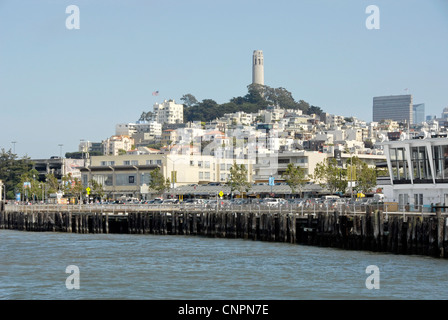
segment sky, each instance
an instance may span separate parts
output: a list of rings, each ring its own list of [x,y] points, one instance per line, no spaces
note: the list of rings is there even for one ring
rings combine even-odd
[[[275,88],[282,87],[291,92],[296,101],[303,100],[329,113],[372,122],[372,100],[374,96],[412,94],[414,103],[425,103],[426,115],[441,115],[443,108],[448,107],[448,0],[269,0],[165,0],[161,1],[113,0],[0,0],[0,148],[14,151],[19,157],[46,158],[76,151],[81,140],[100,142],[115,134],[115,124],[137,121],[143,111],[151,111],[154,104],[173,98],[177,103],[184,94],[193,94],[198,100],[209,99],[224,103],[237,96],[244,96],[252,79],[252,54],[254,50],[264,50],[265,85]],[[67,29],[66,20],[72,21],[72,11],[65,12],[70,4],[79,7],[79,29]],[[379,29],[367,29],[366,21],[371,22],[372,12],[365,9],[374,4],[379,12]],[[159,96],[151,95],[158,89]]]

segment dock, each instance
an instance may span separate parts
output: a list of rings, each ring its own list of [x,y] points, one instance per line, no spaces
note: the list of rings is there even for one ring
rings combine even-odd
[[[0,229],[40,232],[62,232],[88,234],[113,233],[125,234],[184,235],[220,238],[236,238],[259,241],[279,242],[337,248],[348,250],[362,250],[400,254],[422,255],[440,258],[448,258],[448,224],[447,215],[442,207],[435,207],[435,212],[385,212],[382,207],[366,206],[353,211],[348,207],[334,209],[282,207],[277,208],[244,205],[222,208],[171,206],[127,205],[6,205],[1,202],[0,213]]]

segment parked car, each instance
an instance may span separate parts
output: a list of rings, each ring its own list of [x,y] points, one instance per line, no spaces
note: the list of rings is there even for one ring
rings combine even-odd
[[[276,198],[268,198],[264,199],[263,203],[266,205],[271,207],[272,206],[277,206],[283,203],[282,199]]]
[[[165,199],[165,201],[164,199],[162,203],[163,205],[168,204],[178,204],[179,202],[179,200],[177,199]]]
[[[149,204],[159,204],[163,203],[163,199],[159,198],[156,198],[147,202]]]
[[[205,204],[205,201],[202,199],[188,199],[182,202],[182,204],[186,206],[192,206],[196,207],[197,206],[201,206]]]

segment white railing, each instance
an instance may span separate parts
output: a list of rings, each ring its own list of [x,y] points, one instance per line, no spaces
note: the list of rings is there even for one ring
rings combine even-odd
[[[34,204],[30,205],[20,204],[7,204],[4,209],[9,212],[70,212],[74,213],[79,212],[94,212],[114,214],[126,214],[132,212],[169,212],[180,211],[195,212],[218,211],[273,213],[291,213],[302,215],[325,213],[329,214],[335,212],[349,214],[364,214],[366,211],[366,205],[354,204],[349,204],[303,203],[286,203],[271,205],[264,203],[232,204],[219,201],[203,204],[141,204]],[[397,205],[393,205],[393,210],[386,204],[370,204],[372,210],[380,210],[386,213],[394,214],[399,213],[427,215],[435,215],[435,209],[432,213],[430,207],[406,208],[400,205],[396,211]]]

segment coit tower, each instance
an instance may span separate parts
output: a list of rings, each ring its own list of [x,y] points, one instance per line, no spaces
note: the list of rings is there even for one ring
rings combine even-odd
[[[253,58],[252,63],[253,61],[252,76],[252,84],[257,84],[264,85],[264,61],[263,54],[262,50],[254,50],[253,54]]]

